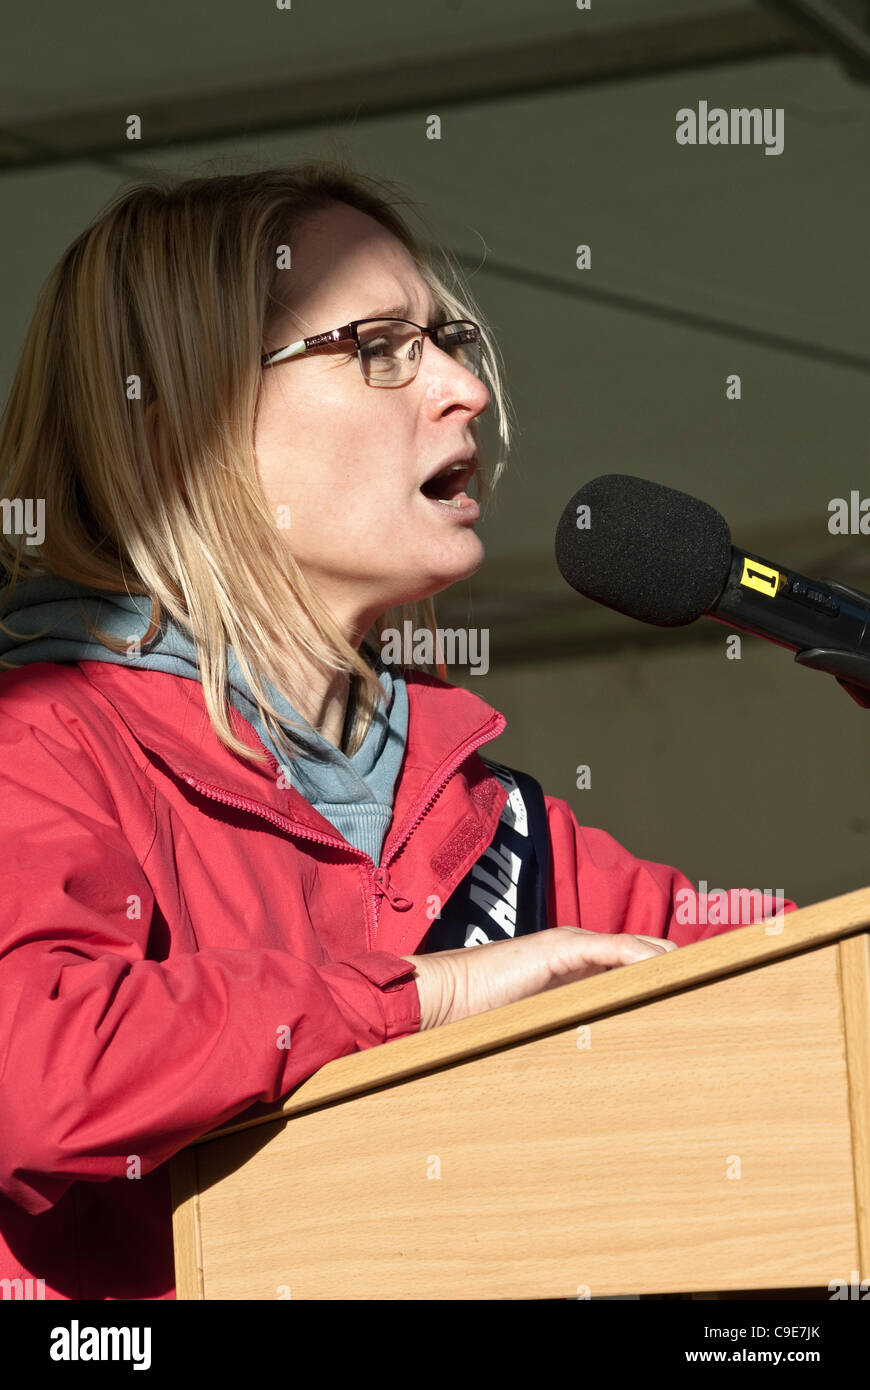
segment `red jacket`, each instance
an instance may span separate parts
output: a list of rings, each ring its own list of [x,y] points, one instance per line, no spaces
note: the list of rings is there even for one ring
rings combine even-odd
[[[408,674],[409,733],[380,869],[345,841],[282,777],[274,759],[261,769],[225,750],[210,727],[200,684],[176,675],[87,660],[76,664],[37,663],[0,675],[0,1175],[0,1279],[43,1279],[46,1299],[157,1299],[174,1297],[168,1159],[192,1140],[258,1102],[272,1103],[336,1058],[419,1030],[417,987],[401,955],[415,953],[430,925],[426,903],[446,900],[492,840],[507,793],[474,751],[503,732],[506,720],[476,695],[419,673]],[[546,798],[551,844],[549,921],[599,931],[668,936],[682,945],[729,928],[677,926],[674,894],[692,886],[676,869],[635,858],[605,831],[579,827],[566,801]],[[233,727],[252,748],[261,746],[253,728],[233,709]]]

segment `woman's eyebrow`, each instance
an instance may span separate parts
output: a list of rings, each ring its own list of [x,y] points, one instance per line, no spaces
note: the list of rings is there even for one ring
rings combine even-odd
[[[367,318],[383,318],[398,317],[412,320],[412,311],[406,302],[383,308],[373,309],[360,317]],[[441,306],[433,305],[429,313],[428,322],[433,324],[437,321],[446,321],[445,313]]]

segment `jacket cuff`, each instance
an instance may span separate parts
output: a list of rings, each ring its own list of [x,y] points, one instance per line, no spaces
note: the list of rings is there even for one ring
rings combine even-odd
[[[414,973],[415,967],[409,962],[388,952],[374,951],[345,958],[334,963],[350,966],[372,984],[378,987],[384,1027],[384,1041],[420,1031],[421,1011],[419,993]]]

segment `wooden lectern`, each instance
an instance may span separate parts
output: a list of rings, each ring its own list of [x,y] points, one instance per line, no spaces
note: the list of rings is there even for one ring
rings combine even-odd
[[[870,1276],[870,889],[861,889],[769,922],[750,926],[430,1031],[333,1061],[276,1104],[206,1134],[171,1160],[178,1299],[521,1299],[805,1288]]]

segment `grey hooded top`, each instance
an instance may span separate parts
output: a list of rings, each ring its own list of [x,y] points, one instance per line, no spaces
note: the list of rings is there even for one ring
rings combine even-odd
[[[228,695],[237,711],[249,721],[282,768],[287,779],[350,844],[370,855],[377,866],[392,816],[394,791],[407,739],[408,700],[405,682],[398,668],[370,652],[370,659],[386,696],[386,704],[377,710],[361,748],[349,758],[317,732],[263,676],[264,688],[284,721],[303,726],[287,729],[299,752],[289,766],[267,732],[232,647],[227,648]],[[92,589],[55,576],[42,576],[19,583],[2,621],[18,635],[50,630],[47,635],[32,641],[17,640],[0,631],[0,659],[15,664],[96,660],[167,672],[193,680],[202,680],[194,642],[167,614],[154,641],[134,655],[112,652],[90,635],[83,618],[127,644],[144,637],[151,620],[151,598]]]

